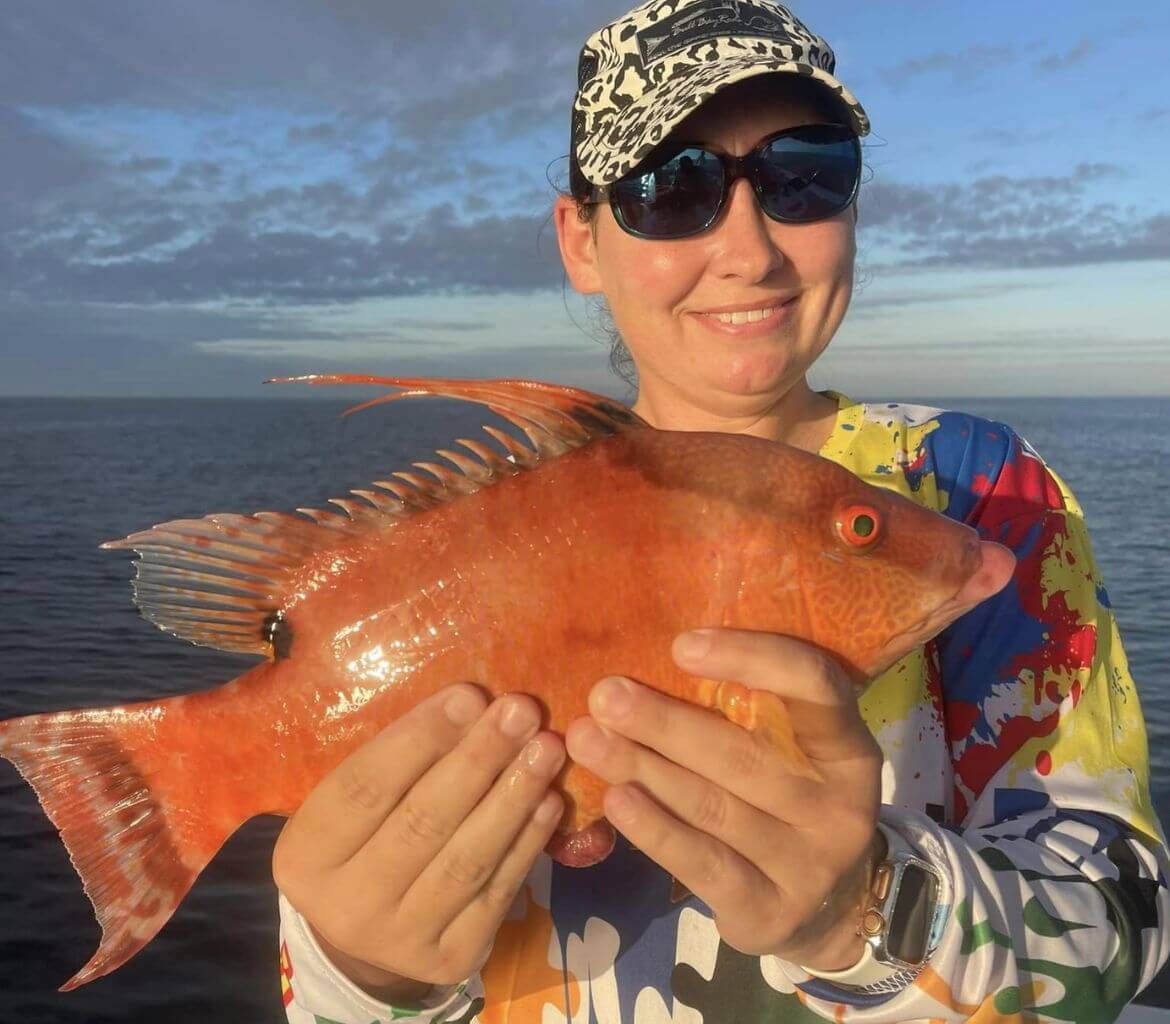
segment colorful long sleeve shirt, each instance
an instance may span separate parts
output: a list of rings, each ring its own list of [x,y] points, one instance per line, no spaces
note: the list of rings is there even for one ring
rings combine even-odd
[[[948,879],[952,909],[939,946],[914,981],[880,994],[862,994],[811,976],[774,957],[745,956],[721,941],[709,909],[694,896],[674,903],[667,872],[620,838],[613,855],[595,868],[571,870],[540,857],[500,931],[486,967],[462,987],[437,992],[422,1006],[390,1008],[372,1000],[331,969],[296,912],[282,899],[282,976],[291,1024],[356,1024],[405,1019],[466,1024],[749,1024],[756,1021],[1112,1021],[1159,969],[1170,947],[1170,859],[1149,795],[1147,741],[1139,701],[1077,502],[1060,478],[1009,427],[972,416],[898,404],[860,404],[838,395],[838,420],[821,453],[866,480],[972,526],[985,538],[1009,546],[1019,561],[1009,585],[873,681],[860,699],[861,711],[884,752],[881,820]]]

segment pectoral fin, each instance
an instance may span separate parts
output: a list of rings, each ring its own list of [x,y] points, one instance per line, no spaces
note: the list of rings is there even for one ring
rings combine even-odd
[[[797,742],[787,707],[780,696],[768,691],[750,690],[738,682],[722,681],[717,684],[714,696],[714,705],[729,721],[746,729],[778,751],[792,774],[820,782],[824,778],[812,764]]]

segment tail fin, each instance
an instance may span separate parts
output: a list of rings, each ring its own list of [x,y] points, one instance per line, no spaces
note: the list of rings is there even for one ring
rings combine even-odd
[[[146,945],[170,918],[195,879],[239,823],[203,817],[206,803],[172,791],[186,787],[193,794],[197,786],[178,751],[161,748],[156,728],[176,698],[151,705],[37,715],[0,722],[0,755],[11,761],[34,790],[48,817],[59,831],[103,932],[100,945],[87,964],[60,988],[66,992],[115,970]]]

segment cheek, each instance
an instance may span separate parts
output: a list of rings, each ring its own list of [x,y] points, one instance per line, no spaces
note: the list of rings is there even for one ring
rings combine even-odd
[[[827,222],[805,226],[799,244],[792,244],[787,251],[802,281],[810,285],[821,285],[829,288],[839,285],[851,285],[856,252],[856,236],[851,212],[847,212]]]
[[[654,243],[628,236],[614,225],[615,234],[599,241],[603,290],[617,327],[626,338],[635,339],[647,328],[656,333],[664,330],[666,323],[674,319],[675,310],[693,290],[702,273],[702,261],[695,256],[695,248],[677,243]]]
[[[803,286],[807,300],[803,312],[801,332],[809,342],[823,348],[840,324],[848,308],[852,293],[856,253],[856,239],[851,213],[847,213],[848,221],[841,217],[822,224],[808,226],[799,246],[794,245],[788,249],[795,274]]]

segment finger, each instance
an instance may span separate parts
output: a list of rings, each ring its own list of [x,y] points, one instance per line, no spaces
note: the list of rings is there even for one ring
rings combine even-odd
[[[857,708],[858,690],[839,664],[817,647],[794,638],[771,633],[726,629],[703,629],[678,636],[671,651],[677,664],[686,671],[702,677],[741,683],[750,689],[769,691],[782,697],[787,705],[798,742],[809,757],[821,761],[845,760],[872,753],[874,742]]]
[[[485,944],[491,941],[542,851],[556,830],[564,809],[563,797],[555,791],[549,791],[529,818],[491,876],[468,905],[444,930],[440,943],[445,948],[462,949],[474,944]]]
[[[400,917],[405,927],[442,929],[466,907],[494,874],[519,834],[531,820],[565,758],[564,746],[555,734],[543,733],[533,738],[500,776],[487,794],[461,824],[449,841],[422,872],[402,899]]]
[[[680,881],[712,910],[721,933],[730,942],[734,938],[724,930],[733,922],[753,922],[774,919],[780,912],[777,889],[756,867],[719,840],[681,822],[635,786],[624,785],[608,789],[604,804],[606,816],[631,842]]]
[[[446,688],[423,701],[348,756],[312,790],[282,832],[280,846],[294,846],[301,866],[329,867],[347,862],[377,831],[414,782],[459,742],[488,705],[484,695],[473,686],[462,684]]]
[[[793,773],[787,755],[751,732],[729,722],[717,713],[626,680],[615,677],[603,681],[588,695],[591,714],[612,734],[619,734],[731,792],[741,800],[775,818],[796,824],[817,818],[826,794],[826,783]],[[827,773],[828,784],[834,788],[834,796],[846,802],[861,802],[867,786],[852,787],[841,771]],[[858,765],[851,774],[862,775]],[[578,757],[571,747],[570,756]]]
[[[570,756],[614,787],[634,782],[666,810],[687,825],[724,843],[769,875],[778,851],[794,846],[800,837],[790,825],[703,776],[617,733],[607,734],[588,717],[572,722],[566,734],[566,744]],[[724,730],[742,731],[717,721]]]
[[[398,892],[405,892],[445,845],[509,763],[539,728],[541,714],[534,700],[523,695],[513,694],[496,699],[488,713],[481,716],[454,750],[439,760],[415,783],[353,859],[353,868]]]

